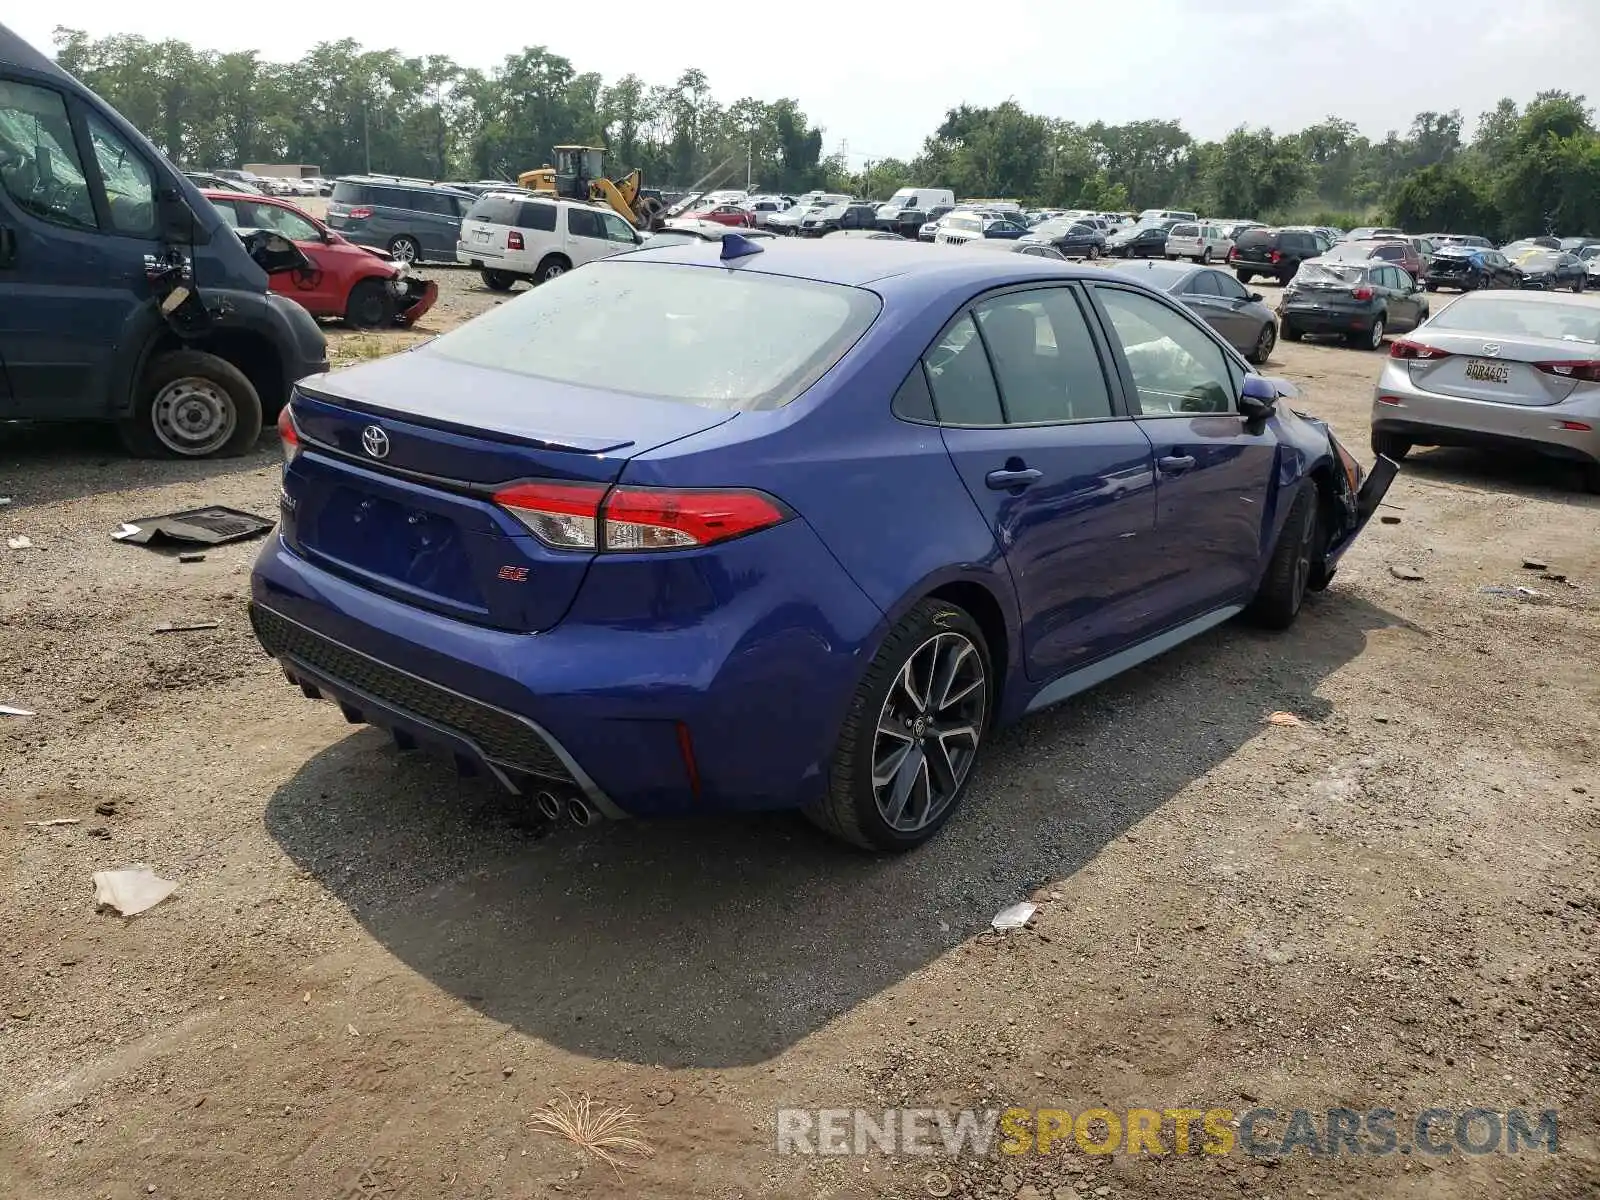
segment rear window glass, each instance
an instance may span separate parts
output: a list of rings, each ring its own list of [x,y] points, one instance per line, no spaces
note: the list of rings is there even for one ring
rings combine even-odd
[[[427,351],[458,361],[561,383],[737,411],[773,409],[792,401],[836,362],[871,324],[882,306],[874,294],[859,288],[772,275],[660,263],[602,261],[553,280],[431,342]]]
[[[1274,242],[1276,235],[1270,231],[1255,229],[1242,231],[1237,237],[1236,244],[1239,248],[1255,247],[1269,245]]]
[[[531,230],[552,231],[555,227],[556,204],[522,200],[516,197],[484,196],[473,203],[467,214],[467,219]]]
[[[1355,264],[1333,261],[1310,261],[1302,264],[1297,274],[1299,281],[1340,284],[1357,284],[1365,281],[1367,276],[1367,267]]]
[[[1504,338],[1527,336],[1592,344],[1600,342],[1600,309],[1590,305],[1552,303],[1497,296],[1469,295],[1457,301],[1432,318],[1428,326],[1435,329],[1495,335]]]
[[[330,198],[332,202],[350,204],[371,203],[370,190],[367,185],[349,182],[341,181],[336,183]]]

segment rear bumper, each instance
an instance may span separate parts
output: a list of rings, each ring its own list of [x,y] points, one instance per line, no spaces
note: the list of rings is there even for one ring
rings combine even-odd
[[[441,748],[519,792],[550,785],[583,792],[596,808],[617,816],[794,807],[821,796],[844,710],[881,631],[882,613],[864,596],[802,520],[795,520],[702,555],[640,557],[592,569],[564,621],[546,634],[521,634],[469,624],[390,599],[304,560],[274,536],[263,549],[252,577],[253,616],[261,643],[296,682],[338,702],[348,718],[397,732],[397,741]],[[643,587],[663,600],[647,621],[640,617],[638,596]]]
[[[1377,314],[1376,311],[1352,307],[1331,307],[1313,308],[1301,305],[1286,305],[1279,308],[1279,321],[1306,333],[1346,333],[1368,329]]]
[[[1375,393],[1370,423],[1375,431],[1394,434],[1421,445],[1515,448],[1584,463],[1600,463],[1600,405],[1582,401],[1551,405],[1515,405],[1445,396],[1419,391],[1399,368],[1387,363]],[[1563,428],[1566,421],[1591,426],[1588,430]]]
[[[410,326],[431,310],[438,298],[439,290],[437,282],[431,280],[425,281],[411,277],[400,281],[397,297],[397,323],[403,326]]]

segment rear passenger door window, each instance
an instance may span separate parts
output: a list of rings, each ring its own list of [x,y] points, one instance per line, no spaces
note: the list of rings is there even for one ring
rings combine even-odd
[[[985,349],[972,316],[966,313],[951,324],[925,358],[924,362],[937,418],[942,424],[961,426],[997,426],[1005,423],[996,384]]]
[[[1119,288],[1096,286],[1096,295],[1105,309],[1131,375],[1139,410],[1145,417],[1231,412],[1235,407],[1233,379],[1227,359],[1220,347],[1199,326],[1155,299]]]
[[[605,230],[598,213],[592,210],[574,207],[567,210],[567,227],[569,234],[575,237],[597,239],[605,239]]]
[[[1078,301],[1069,289],[1057,287],[1009,293],[977,305],[974,310],[997,377],[1003,413],[1009,425],[1108,419],[1113,415],[1109,386]]]

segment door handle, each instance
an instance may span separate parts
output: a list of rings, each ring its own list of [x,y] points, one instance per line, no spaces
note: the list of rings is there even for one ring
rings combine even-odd
[[[1193,467],[1197,461],[1191,456],[1166,456],[1159,459],[1157,464],[1159,469],[1164,473],[1171,474],[1179,474]]]
[[[1042,479],[1042,473],[1039,469],[1024,468],[1020,469],[1000,469],[989,472],[985,478],[987,486],[994,490],[1006,490],[1014,488],[1024,488]]]

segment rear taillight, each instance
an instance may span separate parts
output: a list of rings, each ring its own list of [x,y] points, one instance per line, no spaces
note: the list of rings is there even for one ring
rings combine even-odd
[[[1374,295],[1374,291],[1371,287],[1365,286],[1359,286],[1351,290],[1351,294],[1353,299],[1360,301],[1367,301],[1372,299]]]
[[[1577,361],[1555,361],[1537,362],[1533,364],[1539,371],[1556,377],[1582,382],[1600,382],[1600,361],[1588,360]]]
[[[371,218],[373,214],[372,208],[368,207],[352,207],[346,210],[345,214],[348,218],[358,220],[363,220]]]
[[[621,553],[677,550],[707,546],[781,523],[793,515],[781,503],[762,493],[743,489],[681,489],[620,487],[609,490],[602,484],[532,482],[513,485],[495,493],[494,500],[545,544],[553,548]]]
[[[1432,361],[1449,357],[1451,352],[1410,340],[1401,339],[1391,342],[1390,357],[1395,359]]]
[[[507,233],[506,245],[508,250],[517,250],[519,251],[524,249],[524,240],[522,234],[518,231],[512,230]]]
[[[1272,250],[1270,253],[1270,262],[1274,264],[1279,263],[1282,257],[1281,252],[1277,250]]]
[[[300,440],[289,405],[285,405],[280,411],[277,421],[277,427],[280,435],[285,465],[293,461],[300,451]]]
[[[1237,247],[1230,247],[1227,258],[1230,260],[1236,260],[1238,256],[1238,252]]]

